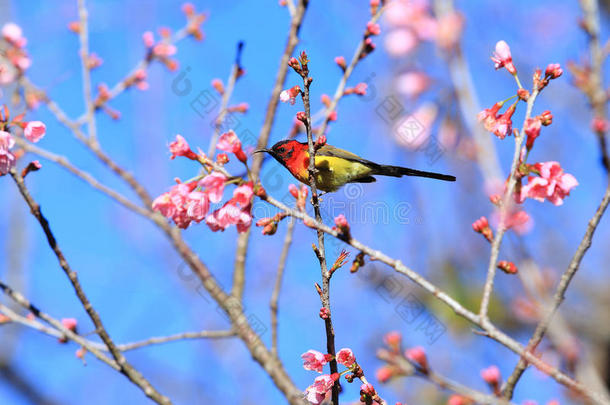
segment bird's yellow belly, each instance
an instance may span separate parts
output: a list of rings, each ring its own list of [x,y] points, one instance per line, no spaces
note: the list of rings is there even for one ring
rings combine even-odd
[[[325,192],[330,192],[335,191],[345,184],[368,175],[371,173],[371,169],[360,163],[336,157],[326,156],[316,156],[315,160],[317,172],[316,175],[316,182],[317,188]],[[309,185],[309,176],[308,167],[305,168],[299,172],[296,178],[303,183]]]

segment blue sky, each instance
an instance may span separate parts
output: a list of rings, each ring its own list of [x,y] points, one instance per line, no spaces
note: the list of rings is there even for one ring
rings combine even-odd
[[[455,174],[459,181],[453,184],[417,179],[384,179],[326,197],[323,207],[328,223],[341,203],[354,208],[356,217],[349,217],[354,234],[366,244],[380,248],[449,289],[443,268],[451,268],[477,302],[488,259],[488,245],[469,229],[472,221],[492,209],[482,189],[482,176],[472,162],[449,150],[433,165],[422,154],[399,149],[389,135],[389,129],[374,110],[392,91],[391,75],[413,65],[430,73],[435,80],[434,95],[447,85],[450,77],[433,46],[425,46],[409,61],[390,59],[380,48],[358,66],[349,84],[367,80],[379,91],[375,98],[345,98],[339,105],[339,121],[331,126],[328,141],[375,161]],[[129,91],[109,104],[123,115],[118,123],[99,113],[98,129],[101,145],[156,196],[166,190],[175,177],[190,178],[198,170],[189,162],[168,159],[167,143],[180,133],[194,146],[207,150],[214,115],[200,116],[189,106],[198,93],[209,89],[211,78],[227,78],[238,40],[246,40],[242,61],[247,73],[237,84],[232,101],[249,103],[250,111],[240,118],[240,127],[258,135],[284,43],[289,21],[287,11],[273,1],[207,2],[195,2],[197,9],[209,11],[203,43],[187,39],[179,43],[177,74],[156,63],[149,71],[150,91]],[[227,323],[207,296],[199,295],[197,281],[180,276],[181,260],[153,226],[43,159],[43,170],[28,177],[28,184],[47,217],[65,253],[115,341],[124,342],[189,330],[227,328]],[[338,348],[351,347],[369,376],[382,364],[373,356],[385,331],[401,330],[408,345],[424,345],[437,369],[484,391],[478,370],[496,363],[506,377],[518,359],[510,351],[471,333],[468,325],[435,305],[407,279],[395,276],[401,292],[391,297],[376,285],[393,273],[378,264],[359,277],[340,270],[332,281],[332,302]],[[573,87],[567,73],[543,92],[533,112],[553,110],[554,124],[544,130],[531,157],[535,161],[557,160],[581,182],[561,208],[528,200],[524,206],[535,220],[535,229],[522,240],[539,264],[558,275],[565,267],[602,195],[605,180],[598,158],[597,144],[589,128],[590,117],[584,97]],[[506,71],[495,72],[489,57],[497,40],[509,41],[523,83],[536,66],[584,58],[586,39],[576,25],[577,2],[520,2],[457,2],[467,20],[463,46],[483,108],[514,93],[514,83]],[[127,358],[177,404],[230,403],[281,403],[281,396],[237,339],[182,342],[132,351]],[[13,356],[16,368],[50,398],[64,404],[148,403],[144,396],[122,376],[90,357],[86,368],[74,357],[75,345],[62,345],[31,330],[21,331]],[[28,74],[73,118],[83,111],[77,37],[65,28],[77,15],[75,0],[10,2],[5,17],[23,26],[33,64]],[[30,217],[9,178],[1,178],[0,191],[6,214],[0,216],[0,239],[7,257],[21,239],[23,290],[40,308],[56,317],[76,317],[85,333],[93,329],[34,220]],[[142,58],[141,33],[163,26],[179,28],[185,20],[176,1],[93,1],[89,3],[91,47],[105,62],[93,75],[93,83],[115,84]],[[304,389],[316,375],[301,368],[300,354],[311,348],[322,351],[325,346],[323,325],[317,316],[320,304],[312,284],[321,278],[310,246],[315,237],[310,229],[297,226],[280,301],[279,354],[296,384]],[[321,93],[333,94],[340,74],[332,59],[338,55],[351,56],[368,16],[368,1],[311,2],[297,50],[308,50],[316,111]],[[270,341],[268,304],[286,224],[282,223],[276,236],[264,237],[254,230],[248,257],[245,303],[247,311],[268,327],[262,339]],[[102,181],[136,198],[59,124],[43,107],[28,118],[45,121],[48,131],[40,146],[64,155]],[[185,237],[225,288],[230,288],[236,232],[212,233],[203,224],[184,231]],[[420,299],[448,331],[432,344],[414,322],[407,323],[395,308],[410,294]],[[593,278],[608,282],[603,270],[609,254],[601,248],[610,235],[605,218],[575,283],[581,286]],[[559,386],[530,369],[516,391],[516,401],[564,399]],[[378,388],[386,400],[418,403],[413,393],[427,384],[411,378]],[[280,105],[270,142],[282,140],[290,130],[293,115],[301,106]],[[271,161],[263,169],[262,183],[279,181],[273,195],[285,198],[291,178]],[[382,221],[363,216],[366,208],[380,206],[392,213],[405,207],[405,221]],[[498,275],[498,295],[507,300],[522,291],[520,284],[504,274]],[[565,306],[584,313],[591,303],[583,293],[569,292]],[[0,402],[19,405],[29,403],[0,380]],[[505,171],[512,156],[512,140],[494,140]],[[171,86],[181,71],[192,83],[192,92],[180,97]],[[509,234],[502,255],[517,255],[519,239]],[[358,399],[358,388],[345,385],[344,401]],[[337,241],[328,241],[329,260],[344,247]],[[525,342],[531,328],[509,330]],[[8,260],[0,260],[0,278],[8,274]],[[299,83],[299,77],[290,73],[286,87]],[[523,108],[515,117],[517,127],[522,119]]]

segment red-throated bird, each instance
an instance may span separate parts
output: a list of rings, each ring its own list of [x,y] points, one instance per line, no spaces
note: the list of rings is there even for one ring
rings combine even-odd
[[[455,176],[417,170],[403,167],[377,164],[345,150],[326,144],[316,151],[315,158],[315,166],[317,170],[316,179],[317,188],[325,192],[335,191],[347,183],[368,183],[377,181],[373,175],[380,175],[397,177],[408,176],[425,177],[448,181],[456,181]],[[288,169],[293,176],[302,183],[309,185],[309,159],[308,144],[292,140],[285,140],[277,143],[270,149],[259,149],[254,152],[267,152]]]

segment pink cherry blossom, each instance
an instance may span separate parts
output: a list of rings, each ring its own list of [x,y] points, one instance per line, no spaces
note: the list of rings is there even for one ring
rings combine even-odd
[[[40,121],[31,121],[27,123],[27,124],[24,130],[24,134],[26,138],[32,142],[37,142],[44,136],[46,132],[46,128],[45,124]]]
[[[499,384],[501,378],[500,373],[500,372],[497,366],[493,365],[483,370],[480,373],[480,374],[483,380],[487,383],[494,386]]]
[[[347,367],[351,367],[355,362],[355,357],[351,349],[347,348],[343,348],[337,353],[336,358],[337,362]]]
[[[303,365],[304,369],[309,370],[316,371],[322,374],[323,367],[328,361],[328,356],[317,351],[313,350],[309,350],[300,356],[304,361]]]
[[[162,57],[167,57],[171,56],[175,54],[177,50],[175,46],[172,44],[167,43],[163,42],[160,42],[153,47],[153,52],[155,56]]]
[[[380,26],[377,24],[369,21],[366,26],[366,31],[368,35],[378,35],[381,33]]]
[[[501,40],[496,43],[495,51],[491,59],[495,64],[495,68],[498,69],[505,67],[510,73],[514,75],[517,71],[512,62],[512,57],[509,45],[505,41]]]
[[[13,147],[15,142],[10,133],[4,131],[0,131],[0,176],[7,174],[14,165],[16,159],[14,155],[9,151]]]
[[[199,181],[199,186],[206,189],[209,196],[209,200],[214,203],[217,203],[221,201],[225,185],[227,178],[222,174],[217,172],[213,172],[205,177]]]
[[[192,160],[197,159],[197,156],[191,149],[185,138],[178,134],[175,141],[170,143],[169,148],[172,155],[171,155],[170,159],[174,159],[175,157],[182,156],[186,157]]]
[[[486,130],[488,131],[492,131],[495,125],[498,118],[497,114],[500,109],[503,105],[503,102],[499,102],[494,104],[491,108],[484,110],[478,113],[477,117],[478,121],[483,123]]]
[[[316,378],[313,384],[309,386],[306,390],[306,397],[309,402],[313,404],[319,404],[325,399],[326,395],[332,388],[336,380],[330,375],[325,374]]]
[[[533,166],[540,173],[540,177],[528,177],[528,184],[521,188],[520,200],[522,201],[526,198],[532,198],[538,201],[543,202],[545,198],[555,205],[558,206],[563,204],[563,199],[569,195],[571,189],[579,184],[575,177],[570,174],[564,173],[559,163],[554,161],[537,163]]]
[[[27,42],[26,38],[22,37],[22,30],[16,23],[9,22],[2,27],[2,37],[16,47],[21,48],[25,46]]]
[[[413,348],[407,349],[405,352],[405,356],[410,360],[416,363],[424,370],[428,369],[428,364],[426,355],[425,351],[422,347],[418,346]]]
[[[392,348],[399,348],[401,343],[402,337],[401,333],[397,331],[391,331],[384,335],[383,339],[385,344]]]
[[[398,57],[406,55],[413,51],[419,42],[415,34],[410,29],[402,28],[400,29],[396,29],[391,31],[386,35],[384,43],[387,51],[392,57]]]
[[[250,205],[247,208],[241,209],[234,204],[234,201],[230,200],[222,207],[206,217],[206,222],[212,231],[225,230],[231,225],[236,225],[239,233],[242,233],[248,230],[252,222],[252,217],[249,211]]]
[[[425,73],[413,71],[404,73],[398,76],[396,80],[396,87],[397,91],[409,97],[413,98],[417,97],[428,88],[430,81],[428,77]]]
[[[541,121],[536,117],[534,118],[528,118],[525,123],[524,130],[527,137],[526,146],[527,150],[531,150],[534,144],[535,139],[540,135],[541,127]]]
[[[296,101],[296,97],[300,94],[301,90],[299,86],[297,85],[291,88],[284,90],[280,93],[280,101],[282,102],[289,103],[292,105],[294,105]]]
[[[233,193],[233,199],[232,199],[235,203],[239,203],[241,207],[247,207],[251,202],[251,200],[254,194],[253,191],[253,186],[251,182],[242,185],[236,188]]]
[[[154,38],[154,34],[150,31],[147,31],[143,33],[142,38],[144,45],[148,48],[152,48],[155,42]]]
[[[232,130],[224,133],[220,136],[217,144],[217,148],[224,151],[234,153],[241,148],[241,142],[234,131]]]
[[[194,191],[188,194],[186,203],[185,204],[188,217],[192,220],[198,223],[202,221],[208,213],[210,204],[209,198],[208,194],[200,191]]]

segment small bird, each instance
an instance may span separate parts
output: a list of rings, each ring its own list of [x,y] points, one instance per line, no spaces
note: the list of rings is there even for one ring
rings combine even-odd
[[[376,182],[375,175],[394,176],[392,177],[412,176],[425,177],[447,181],[456,181],[455,176],[417,170],[403,167],[378,164],[363,158],[348,151],[326,144],[317,150],[315,155],[316,179],[317,188],[325,192],[334,192],[347,183],[367,183]],[[293,176],[302,183],[309,185],[309,159],[308,144],[299,142],[295,140],[284,140],[277,143],[270,149],[260,149],[253,152],[267,152],[288,169]]]

